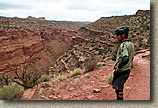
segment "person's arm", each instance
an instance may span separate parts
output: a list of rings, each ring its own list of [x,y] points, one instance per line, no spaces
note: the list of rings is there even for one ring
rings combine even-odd
[[[125,66],[128,62],[129,60],[129,56],[124,56],[118,66],[119,70],[120,69]]]
[[[114,55],[112,55],[112,61],[116,61],[116,56]]]
[[[122,60],[121,61],[118,66],[117,72],[118,70],[119,72],[119,69],[123,68],[129,61],[129,57],[127,47],[125,43],[123,43],[123,45],[121,49]]]

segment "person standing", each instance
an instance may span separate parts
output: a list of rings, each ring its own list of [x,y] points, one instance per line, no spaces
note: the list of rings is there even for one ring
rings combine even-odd
[[[124,27],[119,27],[119,28],[115,30],[115,34],[118,41],[121,42],[120,46],[119,46],[117,51],[116,62],[114,68],[115,72],[114,70],[113,76],[114,75],[112,84],[112,88],[115,89],[115,92],[117,96],[117,100],[123,100],[123,93],[124,85],[128,78],[130,74],[131,69],[131,65],[134,58],[134,47],[133,43],[128,40],[129,27],[123,26]]]

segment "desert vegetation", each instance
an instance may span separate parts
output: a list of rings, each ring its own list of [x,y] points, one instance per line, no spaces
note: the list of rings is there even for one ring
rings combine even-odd
[[[82,76],[82,75],[86,77],[86,81],[93,77],[93,75],[89,74],[91,71],[96,70],[107,64],[111,58],[113,51],[113,49],[116,43],[116,39],[114,34],[114,30],[118,27],[123,26],[129,26],[130,30],[129,35],[129,39],[133,42],[135,47],[135,51],[146,49],[150,49],[150,15],[148,11],[146,13],[142,14],[137,13],[134,15],[117,16],[107,17],[102,17],[95,22],[85,25],[81,22],[61,21],[49,21],[45,20],[33,19],[12,18],[0,17],[0,43],[1,48],[0,52],[1,54],[0,65],[0,99],[20,99],[24,90],[27,90],[31,88],[53,88],[53,85],[49,83],[52,80],[58,82],[65,82],[70,78],[74,78]],[[112,82],[113,76],[111,74],[106,80],[110,85]],[[28,61],[31,56],[31,60],[29,63]],[[71,87],[70,91],[74,89]]]

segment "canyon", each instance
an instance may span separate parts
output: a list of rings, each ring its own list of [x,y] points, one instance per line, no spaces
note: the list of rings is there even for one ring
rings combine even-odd
[[[129,35],[129,40],[134,43],[135,51],[135,66],[134,70],[131,76],[139,82],[143,82],[136,75],[135,71],[138,71],[138,73],[143,74],[143,69],[145,67],[141,66],[141,69],[138,69],[139,61],[147,60],[146,61],[146,71],[148,72],[144,78],[146,81],[147,87],[150,87],[150,64],[150,10],[139,10],[133,15],[116,16],[106,17],[102,17],[94,22],[84,22],[62,21],[46,20],[45,17],[35,18],[37,17],[28,16],[28,18],[20,18],[16,17],[12,18],[6,17],[0,17],[0,76],[4,76],[8,78],[14,79],[15,75],[14,65],[16,64],[20,71],[20,65],[23,64],[33,63],[36,68],[43,74],[41,75],[46,75],[51,78],[51,81],[41,83],[31,89],[24,91],[24,96],[20,99],[27,100],[73,100],[71,99],[80,100],[111,100],[114,96],[110,87],[107,83],[106,79],[109,74],[108,72],[112,73],[112,70],[114,63],[111,59],[112,55],[116,53],[115,51],[117,44],[116,38],[114,34],[115,29],[121,26],[129,26],[130,30]],[[80,69],[86,73],[75,76],[71,74],[75,69]],[[100,93],[96,98],[92,89],[97,88],[96,92]],[[146,99],[147,101],[150,97],[150,89],[146,88],[149,90],[145,92],[148,95]],[[61,76],[64,76],[64,82],[57,78]],[[96,88],[95,81],[101,85]],[[132,86],[131,82],[135,80],[131,79],[128,84]],[[127,86],[128,93],[134,93],[133,91],[131,92]],[[97,90],[104,89],[108,89],[103,92]],[[69,91],[70,95],[62,94]],[[141,93],[135,99],[139,100],[139,96],[142,96]],[[43,84],[50,86],[42,88]],[[103,93],[105,94],[110,93],[106,96],[102,97]],[[32,97],[28,94],[32,91]],[[100,77],[104,79],[101,80],[97,79]],[[47,93],[41,91],[46,91],[51,90]],[[129,97],[129,101],[130,100],[135,98]],[[92,68],[93,64],[98,64]],[[82,93],[78,91],[82,88]],[[56,94],[56,90],[61,93]],[[50,92],[55,93],[50,96]],[[59,84],[63,85],[60,89]],[[88,80],[87,75],[91,77]],[[72,91],[76,91],[76,93],[71,93]],[[86,93],[91,92],[91,95]],[[81,83],[78,82],[82,79]],[[87,84],[91,84],[88,87]],[[111,95],[113,97],[108,97]],[[74,87],[74,83],[76,84]],[[36,94],[40,94],[39,96]]]

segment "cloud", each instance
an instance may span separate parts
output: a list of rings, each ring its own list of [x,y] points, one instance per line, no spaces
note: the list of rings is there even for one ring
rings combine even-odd
[[[69,10],[88,10],[90,8],[88,6],[80,4],[74,4],[76,5],[72,5],[66,8]]]
[[[9,3],[0,3],[0,10],[4,10],[15,9],[31,9],[33,7],[29,5],[23,5],[25,4],[21,5]]]
[[[68,10],[89,10],[91,7],[91,3],[92,5],[91,0],[68,0],[65,6],[65,9]]]
[[[27,16],[42,17],[40,16],[46,17],[47,20],[62,20],[81,21],[95,21],[99,19],[100,17],[104,17],[120,15],[131,15],[135,13],[138,9],[141,9],[145,10],[150,9],[150,0],[14,0],[14,2],[11,0],[1,0],[0,3],[0,15],[3,15],[11,17],[17,16],[22,18],[26,18]]]

